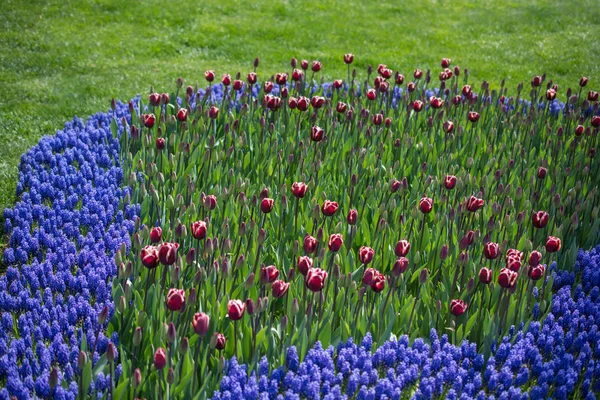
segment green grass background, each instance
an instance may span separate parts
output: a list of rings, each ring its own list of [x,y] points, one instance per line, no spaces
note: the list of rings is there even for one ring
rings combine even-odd
[[[521,81],[529,81],[532,75],[545,73],[560,85],[563,96],[567,86],[576,86],[580,75],[590,76],[590,87],[600,88],[600,2],[596,0],[570,1],[376,1],[354,0],[255,1],[247,2],[210,0],[198,1],[145,1],[99,0],[57,1],[3,0],[0,6],[0,210],[15,202],[15,186],[19,156],[37,142],[41,136],[53,133],[75,115],[82,117],[108,109],[111,98],[128,99],[139,93],[146,93],[152,84],[160,91],[173,90],[176,77],[183,77],[186,84],[203,83],[203,70],[214,69],[218,74],[250,71],[255,56],[260,56],[259,78],[263,78],[277,71],[288,70],[291,57],[322,60],[326,78],[347,77],[342,55],[347,51],[356,54],[355,66],[359,69],[382,62],[408,75],[416,67],[438,71],[440,58],[449,57],[457,64],[470,69],[473,83],[486,79],[495,87],[503,77],[512,89]]]

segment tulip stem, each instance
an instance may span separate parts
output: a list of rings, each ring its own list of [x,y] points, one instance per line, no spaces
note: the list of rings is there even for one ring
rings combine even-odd
[[[233,356],[237,358],[237,320],[235,320],[234,323],[234,352]]]

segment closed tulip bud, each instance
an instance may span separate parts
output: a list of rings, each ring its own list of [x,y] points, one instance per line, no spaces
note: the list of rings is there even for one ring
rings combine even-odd
[[[166,353],[164,349],[162,348],[158,348],[155,353],[154,356],[153,361],[154,367],[158,370],[163,370],[166,365],[167,360],[166,357]]]
[[[479,279],[480,283],[488,285],[492,280],[493,276],[493,273],[491,269],[484,267],[480,269],[479,274]]]
[[[546,268],[546,266],[542,264],[537,265],[537,266],[529,268],[528,275],[531,280],[536,281],[540,279],[544,276]]]
[[[347,223],[352,226],[357,224],[357,210],[353,209],[351,209],[348,214],[347,219]]]
[[[167,375],[166,380],[169,385],[172,385],[174,382],[174,371],[172,367],[170,368],[169,369]]]
[[[530,254],[528,262],[531,267],[535,267],[539,265],[542,259],[542,254],[538,251],[532,251]]]
[[[440,252],[440,257],[441,261],[444,261],[448,256],[449,248],[448,250],[448,245],[444,244],[441,249]]]
[[[428,277],[428,272],[427,268],[423,268],[423,270],[421,270],[419,277],[419,281],[422,285],[423,284],[427,281]]]
[[[109,311],[108,306],[105,306],[101,311],[98,316],[98,323],[101,327],[105,323],[108,317],[108,313]]]
[[[210,318],[207,314],[203,313],[195,313],[192,320],[192,325],[195,333],[200,336],[205,336],[209,328]]]
[[[403,257],[399,257],[395,262],[392,271],[392,276],[397,277],[404,273],[408,269],[409,265],[409,261],[407,258]]]
[[[309,235],[306,235],[303,242],[303,248],[306,254],[311,254],[316,250],[317,244],[317,240],[313,237]]]
[[[463,251],[459,254],[458,263],[461,266],[463,266],[467,264],[469,260],[469,256],[467,252]]]
[[[336,252],[340,250],[343,244],[343,238],[341,234],[331,234],[328,243],[329,250],[333,252]]]
[[[80,350],[78,357],[78,368],[80,371],[83,370],[88,361],[88,358],[86,352]]]
[[[136,327],[133,334],[133,342],[134,346],[139,346],[142,340],[142,328],[140,327]]]
[[[486,259],[492,260],[497,258],[500,254],[500,249],[498,244],[493,242],[489,242],[484,245],[484,255]]]
[[[245,302],[246,310],[250,316],[255,315],[256,309],[255,303],[252,299],[248,298]]]
[[[427,197],[422,197],[419,203],[419,209],[423,214],[427,214],[431,212],[432,210],[433,205],[433,201],[432,199]]]
[[[259,231],[258,237],[258,241],[259,245],[262,245],[266,239],[266,231],[262,227]]]

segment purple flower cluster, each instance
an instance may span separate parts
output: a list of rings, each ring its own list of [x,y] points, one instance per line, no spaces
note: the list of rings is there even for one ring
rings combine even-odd
[[[140,213],[136,206],[118,206],[128,190],[123,188],[123,172],[120,166],[120,148],[118,139],[113,138],[110,125],[113,119],[130,118],[127,105],[119,104],[113,112],[95,114],[85,122],[76,118],[55,135],[46,137],[21,157],[17,194],[20,198],[14,208],[4,210],[5,230],[10,236],[10,242],[4,253],[4,262],[8,267],[0,282],[0,398],[28,399],[34,397],[76,398],[77,393],[78,355],[83,336],[91,349],[98,330],[98,315],[105,306],[109,307],[109,319],[113,312],[112,278],[118,273],[113,259],[116,251],[123,243],[130,247],[130,237],[135,227],[134,218]],[[93,363],[104,353],[109,341],[117,342],[117,336],[109,338],[100,332],[93,357]],[[52,368],[59,368],[59,385],[52,390],[49,381]],[[92,390],[102,390],[102,378],[92,384]]]
[[[415,399],[446,398],[451,399],[566,399],[576,392],[579,398],[596,399],[596,393],[600,393],[600,319],[600,246],[588,252],[580,251],[577,263],[577,269],[586,283],[575,288],[564,286],[554,295],[550,311],[543,322],[533,321],[527,329],[521,329],[504,338],[493,350],[492,356],[486,361],[474,344],[464,341],[461,346],[450,345],[446,335],[441,337],[432,329],[428,343],[418,338],[410,345],[407,335],[388,341],[372,352],[372,340],[368,334],[360,346],[351,341],[324,350],[318,342],[307,354],[304,361],[300,362],[295,347],[288,348],[285,365],[274,370],[269,374],[269,365],[263,358],[257,373],[252,372],[248,378],[247,368],[233,359],[228,362],[219,390],[213,394],[213,400],[238,399],[399,399],[409,397]],[[538,314],[540,305],[535,304]]]

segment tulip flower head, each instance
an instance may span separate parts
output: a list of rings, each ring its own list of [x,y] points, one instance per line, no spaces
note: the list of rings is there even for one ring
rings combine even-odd
[[[313,292],[319,292],[323,289],[326,279],[328,275],[327,272],[319,268],[311,268],[307,273],[305,279],[305,284],[307,288]]]
[[[230,300],[228,303],[228,317],[232,320],[236,321],[241,319],[243,317],[245,310],[245,303],[240,300],[236,299],[234,300]]]
[[[449,309],[450,309],[451,314],[457,317],[463,314],[467,309],[467,304],[462,300],[457,299],[453,299],[450,303]]]

